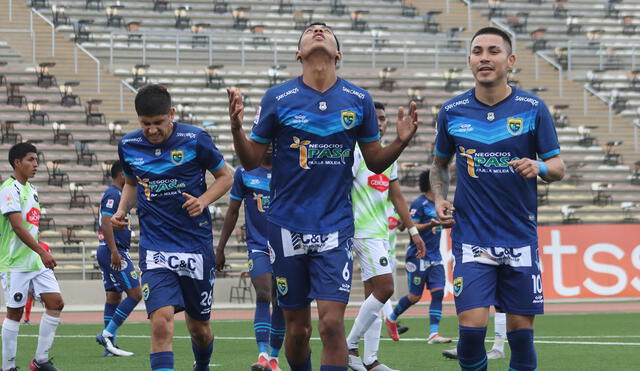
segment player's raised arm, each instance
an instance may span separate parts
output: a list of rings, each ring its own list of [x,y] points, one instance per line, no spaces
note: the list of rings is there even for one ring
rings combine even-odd
[[[418,120],[416,103],[412,101],[409,106],[409,111],[406,115],[403,107],[398,107],[398,114],[396,124],[396,129],[397,135],[393,142],[383,148],[379,141],[371,142],[359,142],[362,153],[368,168],[375,173],[381,173],[389,167],[397,159],[409,142],[417,130],[417,124]]]
[[[227,89],[229,104],[229,113],[234,146],[237,155],[241,163],[246,170],[251,170],[259,166],[266,150],[268,143],[259,143],[247,137],[243,130],[244,108],[242,96],[240,89],[234,88]]]

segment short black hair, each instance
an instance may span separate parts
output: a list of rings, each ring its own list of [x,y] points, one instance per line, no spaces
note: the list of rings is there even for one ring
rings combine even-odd
[[[383,103],[376,101],[374,101],[374,105],[375,109],[380,109],[384,111],[385,111],[385,105]]]
[[[14,145],[10,148],[8,155],[8,159],[11,167],[15,169],[15,163],[14,165],[15,160],[21,160],[30,153],[37,153],[37,148],[33,144],[26,142],[22,142]]]
[[[112,179],[116,179],[118,176],[122,171],[122,166],[119,160],[116,160],[112,165],[110,170],[110,174]]]
[[[475,38],[481,35],[487,34],[500,36],[508,47],[508,54],[511,55],[512,53],[512,41],[509,35],[504,31],[498,28],[494,27],[485,27],[480,29],[475,33],[471,39],[470,44],[472,44]]]
[[[333,31],[332,32],[337,45],[337,50],[340,51],[340,45],[339,41],[332,28],[327,25],[326,23],[322,22],[314,22],[305,27],[305,28],[299,38],[299,40],[297,46],[298,50],[300,49],[300,45],[302,37],[307,29],[313,26],[323,26],[328,28]]]
[[[168,91],[164,86],[157,84],[151,84],[141,87],[135,98],[135,108],[138,116],[145,116],[149,117],[158,115],[169,114],[172,106],[171,97]]]
[[[419,177],[419,186],[420,190],[422,193],[426,193],[430,191],[431,187],[430,186],[430,179],[429,181],[430,174],[430,170],[425,170],[427,171],[422,172]]]

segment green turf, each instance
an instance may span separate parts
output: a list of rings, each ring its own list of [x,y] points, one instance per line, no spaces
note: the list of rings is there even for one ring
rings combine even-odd
[[[536,329],[539,370],[640,370],[640,318],[638,314],[592,314],[588,315],[545,315],[536,319]],[[135,352],[135,356],[126,358],[102,357],[102,348],[95,343],[94,336],[102,328],[98,325],[63,324],[59,329],[52,353],[55,364],[63,371],[137,371],[148,370],[149,323],[127,323],[119,332],[118,344],[124,349]],[[426,341],[410,339],[425,338],[429,320],[422,318],[400,318],[403,324],[410,326],[410,331],[403,336],[407,341],[395,342],[389,341],[385,334],[380,346],[379,359],[389,365],[404,371],[419,370],[458,370],[457,363],[443,358],[440,354],[441,350],[449,348],[452,344],[436,345],[427,345]],[[249,370],[249,365],[255,361],[257,353],[251,321],[214,321],[213,326],[217,339],[215,344],[212,370]],[[184,322],[177,322],[176,327],[176,336],[181,336],[174,341],[176,371],[191,370],[193,357]],[[28,363],[35,350],[37,326],[21,326],[17,365],[28,370]],[[445,317],[441,325],[441,335],[451,336],[456,334],[456,322],[454,317]],[[319,370],[320,340],[312,340],[314,370]],[[490,361],[490,369],[508,370],[508,360]],[[562,344],[545,343],[550,341],[575,342],[580,344]],[[285,358],[281,357],[283,371],[288,369]],[[608,343],[610,344],[585,344],[589,342]],[[317,331],[314,327],[313,339],[317,337]],[[487,333],[492,337],[492,325]],[[619,345],[610,343],[627,343],[632,345]],[[348,329],[353,321],[347,321]],[[229,339],[237,336],[244,339]]]

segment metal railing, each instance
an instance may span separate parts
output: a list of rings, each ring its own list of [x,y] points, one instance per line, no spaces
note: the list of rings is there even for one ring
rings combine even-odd
[[[637,119],[633,121],[634,129],[634,140],[635,150],[636,152],[640,150],[639,145],[640,147],[639,141],[640,121],[639,119]]]
[[[607,105],[608,109],[608,131],[612,133],[613,117],[613,100],[606,97],[601,94],[594,89],[588,84],[584,84],[583,99],[583,112],[585,116],[588,114],[588,96],[587,92],[590,93],[602,101]]]
[[[508,33],[511,38],[512,44],[512,52],[515,54],[517,50],[517,36],[515,32],[507,25],[500,21],[500,20],[494,18],[490,20],[492,24],[498,28],[499,28]]]
[[[472,0],[461,0],[466,4],[467,8],[467,28],[468,30],[472,30],[473,29],[472,16],[472,4],[473,6]]]
[[[570,77],[578,65],[577,59],[589,69],[604,69],[612,67],[629,66],[628,70],[635,70],[637,67],[637,52],[640,52],[640,40],[636,39],[625,40],[623,44],[618,44],[620,40],[612,40],[586,41],[576,41],[572,40],[555,45],[560,48],[566,48],[567,70]],[[594,61],[594,57],[598,60]]]
[[[183,32],[168,33],[151,31],[133,34],[122,31],[115,31],[108,34],[109,40],[108,62],[111,70],[118,60],[135,58],[145,64],[155,59],[173,60],[177,65],[182,63],[207,60],[208,64],[236,62],[243,66],[251,63],[264,65],[270,63],[277,64],[293,60],[296,42],[290,34],[273,33],[261,35],[252,35],[242,34],[227,36],[211,33],[194,34]],[[431,66],[439,69],[445,54],[461,61],[460,66],[464,65],[466,54],[467,40],[455,38],[445,38],[422,40],[410,40],[399,35],[376,35],[350,36],[341,41],[344,55],[343,64],[368,62],[373,67],[395,65],[420,67]],[[105,34],[99,37],[106,42]]]
[[[51,49],[52,47],[51,56],[55,56],[56,45],[55,40],[55,25],[48,19],[37,10],[33,8],[31,8],[31,12],[36,14],[37,15],[45,22],[51,27]],[[30,18],[30,25],[32,32],[33,30],[33,21],[31,16]]]
[[[99,59],[94,56],[82,46],[79,44],[75,44],[76,48],[74,48],[74,72],[77,73],[78,71],[78,55],[77,50],[79,49],[83,52],[96,63],[96,68],[97,88],[97,92],[100,93],[101,91],[101,68],[100,70],[101,63]]]
[[[124,89],[125,87],[135,94],[137,94],[137,89],[136,89],[127,82],[124,80],[120,80],[121,83],[119,87],[120,97],[120,111],[123,112],[124,110]]]
[[[548,56],[541,51],[536,52],[534,57],[535,65],[535,77],[537,81],[539,78],[539,62],[538,57],[544,60],[552,66],[558,70],[558,88],[559,96],[564,96],[563,91],[563,84],[564,86],[563,79],[564,81],[563,74],[563,69],[561,65],[554,61]]]

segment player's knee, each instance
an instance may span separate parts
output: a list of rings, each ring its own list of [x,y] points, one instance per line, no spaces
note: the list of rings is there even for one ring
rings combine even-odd
[[[136,289],[134,289],[127,291],[127,296],[134,300],[138,302],[142,300],[142,293],[139,287]]]
[[[56,298],[50,299],[44,302],[46,311],[47,310],[54,311],[62,311],[64,307],[64,302],[61,296]]]
[[[171,338],[173,334],[169,325],[165,323],[154,323],[152,327],[152,330],[153,338],[157,340],[162,340],[171,339]]]
[[[291,338],[294,342],[298,344],[302,344],[308,342],[311,336],[311,332],[312,330],[310,324],[309,326],[302,324],[291,323],[293,324],[287,324],[286,329],[286,336]]]
[[[259,302],[267,302],[267,303],[271,302],[271,293],[268,289],[260,288],[261,289],[256,288],[256,301]]]
[[[422,295],[418,295],[408,294],[408,298],[410,302],[414,304],[421,300]]]
[[[384,303],[385,302],[393,295],[394,291],[393,281],[389,284],[385,284],[375,288],[374,291],[374,295],[379,301]]]
[[[327,315],[319,321],[319,328],[320,336],[323,342],[332,342],[344,336],[344,323],[342,319],[336,316],[331,316]]]

